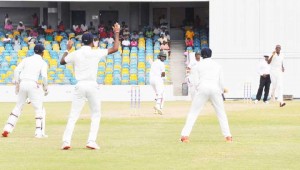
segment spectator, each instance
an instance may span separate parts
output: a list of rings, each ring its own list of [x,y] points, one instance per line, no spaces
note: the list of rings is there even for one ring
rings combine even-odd
[[[188,38],[193,39],[194,35],[195,35],[193,30],[190,28],[188,28],[185,35],[187,40]]]
[[[47,30],[47,26],[45,22],[43,20],[41,27],[42,28],[45,30],[43,31]]]
[[[6,44],[11,43],[11,37],[10,39],[9,34],[6,34],[4,38],[2,40],[3,43]]]
[[[90,22],[90,25],[88,27],[88,31],[92,33],[93,34],[95,34],[95,25],[94,27],[93,22]]]
[[[82,34],[82,31],[80,26],[78,25],[76,25],[74,31],[76,35],[78,35]],[[74,29],[74,26],[73,27]]]
[[[43,26],[39,26],[37,29],[38,36],[39,35],[44,35],[45,34],[45,30],[41,27]]]
[[[56,40],[59,44],[62,40],[63,38],[63,36],[62,36],[60,31],[58,31],[56,36],[55,37],[55,42]]]
[[[104,43],[105,42],[108,44],[113,44],[114,42],[114,41],[113,37],[110,33],[106,39],[104,39]]]
[[[82,32],[86,32],[88,30],[88,26],[84,24],[81,24],[81,28]]]
[[[167,39],[169,43],[170,41],[170,36],[168,31],[165,32],[165,36]]]
[[[39,19],[36,13],[35,13],[32,15],[33,19],[33,24],[34,28],[37,28],[39,24]]]
[[[47,33],[48,35],[53,33],[54,31],[50,25],[45,31],[46,35]]]
[[[160,25],[167,25],[168,24],[166,18],[165,20],[165,15],[162,15],[160,19]]]
[[[105,28],[103,24],[100,24],[98,27],[98,31],[100,35],[100,31],[101,32],[105,31]]]
[[[122,35],[124,36],[122,37],[129,37],[130,35],[129,29],[127,25],[126,25]]]
[[[138,36],[137,31],[134,31],[133,34],[132,34],[130,39],[133,40],[133,39],[137,40],[139,38],[139,34]]]
[[[20,21],[17,27],[17,31],[21,32],[20,33],[24,31],[25,31],[25,26],[22,21]]]
[[[123,38],[125,39],[122,41],[122,49],[124,49],[124,47],[130,47],[130,42],[127,36]]]
[[[111,27],[107,33],[108,38],[109,37],[113,37],[114,35],[113,29]]]
[[[195,29],[200,28],[201,19],[200,19],[198,15],[197,15],[194,22],[194,27],[197,28]]]
[[[4,26],[5,26],[9,24],[10,19],[8,15],[9,14],[5,14]]]
[[[146,37],[148,38],[152,38],[153,36],[153,32],[151,28],[149,27],[145,34]]]
[[[12,21],[8,20],[7,26],[6,24],[4,29],[7,31],[12,31],[13,29]]]
[[[164,52],[164,53],[168,52],[168,56],[170,56],[170,52],[171,54],[170,49],[170,48],[167,42],[168,41],[163,41],[163,42],[160,47],[160,50]],[[168,58],[168,57],[167,56],[167,58]]]
[[[158,40],[160,43],[160,45],[163,44],[164,40],[165,42],[169,42],[168,41],[164,34],[161,34],[160,38]]]
[[[194,44],[193,39],[189,38],[188,37],[185,41],[186,47],[194,47]]]
[[[38,37],[38,33],[36,29],[32,29],[29,34],[29,36],[34,37],[32,38],[37,38]]]
[[[155,27],[153,31],[154,35],[160,35],[161,29],[156,26]]]
[[[19,37],[20,36],[15,36],[14,43],[14,49],[15,51],[19,51],[21,48]]]
[[[133,38],[130,44],[131,47],[137,47],[138,45],[138,43],[136,39],[134,38]]]
[[[104,26],[102,30],[101,28],[101,31],[99,33],[100,40],[105,40],[103,39],[107,38],[107,34],[105,29]]]
[[[63,32],[65,31],[65,27],[63,21],[60,21],[59,25],[57,26],[58,30],[58,31]]]

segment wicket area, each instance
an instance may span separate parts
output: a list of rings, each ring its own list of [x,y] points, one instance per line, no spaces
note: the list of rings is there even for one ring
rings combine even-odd
[[[251,83],[249,82],[244,82],[244,95],[243,99],[244,103],[250,103],[252,99],[251,98],[251,92],[252,94],[251,90],[252,91]]]
[[[140,107],[140,86],[136,85],[135,86],[131,86],[131,90],[130,92],[131,94],[130,107],[134,114],[136,114]]]

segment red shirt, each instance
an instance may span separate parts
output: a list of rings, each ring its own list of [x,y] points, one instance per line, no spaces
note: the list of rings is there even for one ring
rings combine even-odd
[[[107,37],[107,33],[105,31],[101,31],[103,32],[100,32],[99,36],[101,37],[99,38],[106,38]]]

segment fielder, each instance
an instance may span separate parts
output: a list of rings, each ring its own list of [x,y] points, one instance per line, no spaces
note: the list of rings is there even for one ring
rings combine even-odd
[[[207,101],[210,100],[217,114],[218,119],[221,127],[222,132],[227,142],[232,142],[232,136],[230,132],[227,116],[225,112],[223,100],[222,93],[226,92],[223,85],[223,73],[221,67],[215,62],[210,58],[212,53],[209,48],[205,48],[201,50],[201,55],[203,59],[198,64],[195,69],[195,74],[196,74],[195,78],[198,83],[196,86],[196,93],[193,100],[186,122],[182,130],[181,135],[181,142],[189,142],[189,136],[192,130],[192,128],[200,112]]]
[[[280,54],[281,48],[281,46],[280,45],[276,45],[275,51],[272,54],[268,61],[268,65],[269,63],[271,67],[270,70],[270,76],[272,84],[272,88],[271,95],[272,100],[275,101],[275,93],[277,90],[277,94],[278,96],[277,101],[279,101],[279,106],[282,107],[286,105],[287,104],[283,102],[283,73],[285,70],[283,64],[284,57]]]
[[[188,84],[189,94],[190,94],[192,99],[194,98],[196,91],[196,87],[195,85],[197,84],[195,77],[195,69],[197,65],[197,64],[200,60],[201,56],[201,52],[199,51],[195,53],[193,52],[194,53],[189,53],[190,57],[189,56],[190,60],[189,63],[187,67],[187,73],[188,75],[186,81]]]
[[[61,60],[60,64],[64,65],[68,63],[73,64],[76,78],[78,82],[75,87],[74,97],[72,103],[71,109],[67,125],[63,135],[63,143],[61,149],[66,150],[71,149],[71,140],[75,125],[79,117],[81,111],[87,98],[91,112],[91,123],[90,130],[87,142],[86,147],[90,149],[100,149],[96,141],[99,128],[101,113],[101,102],[99,96],[98,97],[99,91],[97,81],[98,64],[101,59],[106,57],[107,55],[118,51],[119,43],[119,38],[120,26],[117,22],[113,27],[115,35],[115,39],[114,46],[108,49],[92,49],[94,45],[93,40],[93,35],[90,33],[84,33],[82,36],[82,41],[83,45],[80,49],[69,54],[65,52]],[[72,48],[73,42],[69,41],[67,45],[67,49],[69,50]]]
[[[17,121],[21,114],[22,109],[28,97],[29,98],[34,108],[36,113],[35,117],[36,121],[36,125],[35,136],[37,138],[41,138],[46,137],[43,132],[43,128],[45,123],[44,121],[45,117],[43,105],[43,89],[44,91],[44,95],[48,95],[47,85],[48,87],[47,78],[47,72],[48,66],[46,62],[42,58],[44,51],[44,46],[39,44],[34,47],[34,55],[23,60],[21,62],[16,68],[14,72],[14,77],[16,85],[16,94],[18,94],[18,97],[16,105],[12,111],[8,119],[3,131],[2,136],[7,138],[10,132],[11,133],[16,125]],[[43,85],[42,89],[37,82],[40,75],[42,76]]]
[[[165,53],[161,51],[158,56],[158,59],[154,61],[151,65],[150,74],[150,84],[152,87],[154,91],[156,96],[155,101],[156,99],[156,103],[154,107],[155,113],[163,114],[162,109],[163,109],[164,99],[163,101],[164,89],[164,80],[163,80],[165,77],[165,66],[164,62],[166,59],[166,55]]]

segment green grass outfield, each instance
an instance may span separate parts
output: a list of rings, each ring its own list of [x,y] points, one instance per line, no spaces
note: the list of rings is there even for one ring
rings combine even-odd
[[[233,170],[240,169],[263,170],[276,169],[280,170],[295,169],[300,169],[300,101],[288,101],[286,107],[279,108],[278,103],[264,104],[246,104],[240,101],[230,101],[225,103],[233,137],[234,143],[226,143],[221,133],[217,119],[213,110],[210,105],[206,106],[196,123],[190,137],[190,143],[186,144],[179,142],[180,133],[185,121],[186,115],[189,109],[190,102],[166,102],[163,116],[152,114],[152,102],[144,102],[136,113],[130,109],[128,102],[102,102],[102,108],[103,115],[97,142],[101,146],[101,150],[89,150],[85,148],[90,123],[87,104],[84,109],[74,131],[71,150],[67,151],[60,150],[62,134],[66,125],[70,103],[45,103],[47,114],[47,133],[50,137],[43,139],[34,138],[35,123],[33,110],[30,105],[26,105],[14,132],[7,138],[0,138],[0,170],[35,170],[39,169],[64,170],[92,170],[96,169],[107,170],[111,169],[120,170],[165,170],[174,169],[178,170],[227,169]],[[15,103],[0,103],[0,128],[3,127]]]

